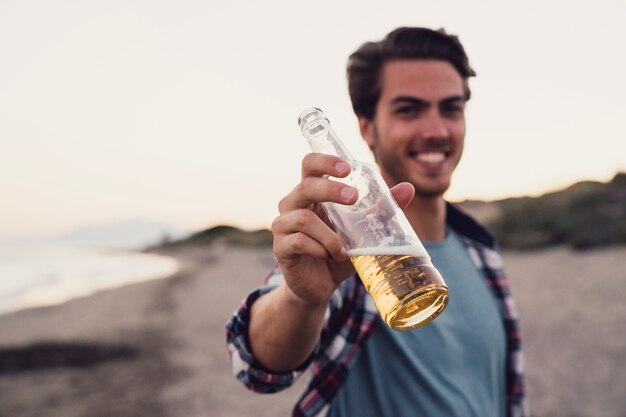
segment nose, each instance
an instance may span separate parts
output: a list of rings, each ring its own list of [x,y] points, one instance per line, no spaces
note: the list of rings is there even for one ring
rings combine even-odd
[[[424,139],[437,139],[446,138],[449,136],[449,132],[444,120],[441,115],[439,111],[432,109],[426,116],[423,127],[423,132],[422,132]]]

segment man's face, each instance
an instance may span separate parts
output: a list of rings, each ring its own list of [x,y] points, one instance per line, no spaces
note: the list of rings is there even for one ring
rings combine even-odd
[[[381,82],[381,95],[376,108],[375,116],[371,121],[360,117],[359,121],[362,135],[372,150],[384,178],[390,186],[405,181],[412,183],[416,190],[416,197],[440,197],[449,187],[452,174],[462,155],[465,132],[465,120],[464,116],[465,98],[462,78],[452,65],[444,61],[434,60],[395,60],[387,62],[383,68]]]

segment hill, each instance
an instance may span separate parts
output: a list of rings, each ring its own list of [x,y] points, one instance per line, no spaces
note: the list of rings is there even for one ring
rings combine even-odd
[[[271,247],[273,242],[273,237],[271,231],[266,229],[261,229],[252,231],[244,230],[235,226],[223,225],[218,225],[192,234],[187,238],[166,243],[160,246],[166,247],[196,244],[206,245],[216,243],[221,243],[233,246],[248,247]]]
[[[612,180],[606,183],[591,181],[583,181],[561,190],[544,194],[538,197],[519,197],[493,201],[465,201],[458,204],[466,211],[488,226],[504,249],[527,250],[563,245],[576,249],[584,249],[626,244],[626,173],[618,173]],[[266,229],[247,231],[234,226],[219,225],[193,234],[186,239],[170,242],[165,246],[191,244],[208,244],[220,242],[230,245],[249,247],[271,247],[273,241],[271,232]]]
[[[626,173],[618,173],[612,180],[606,183],[591,181],[583,181],[561,190],[544,194],[538,197],[526,197],[512,198],[485,203],[473,201],[462,202],[461,206],[487,224],[503,248],[514,249],[534,249],[562,245],[578,249],[586,249],[621,244],[626,244]]]

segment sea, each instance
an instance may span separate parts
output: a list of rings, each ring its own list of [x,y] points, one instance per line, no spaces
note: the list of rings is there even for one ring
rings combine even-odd
[[[164,278],[178,271],[179,265],[175,259],[124,248],[49,241],[0,242],[0,315],[28,308],[59,304],[75,298],[83,297],[105,289],[110,289],[133,283]]]

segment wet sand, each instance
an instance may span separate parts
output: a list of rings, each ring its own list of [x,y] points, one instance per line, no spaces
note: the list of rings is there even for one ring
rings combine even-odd
[[[157,252],[179,259],[182,269],[172,277],[118,288],[56,306],[25,310],[0,316],[0,417],[143,416],[168,417],[179,416],[279,416],[288,414],[305,381],[282,393],[267,395],[250,393],[237,382],[227,366],[224,342],[224,324],[246,293],[257,286],[272,264],[271,251],[215,246],[161,250]],[[558,249],[526,253],[505,253],[505,259],[523,321],[529,393],[533,417],[573,416],[626,417],[626,372],[624,366],[626,359],[626,247],[579,253]]]

